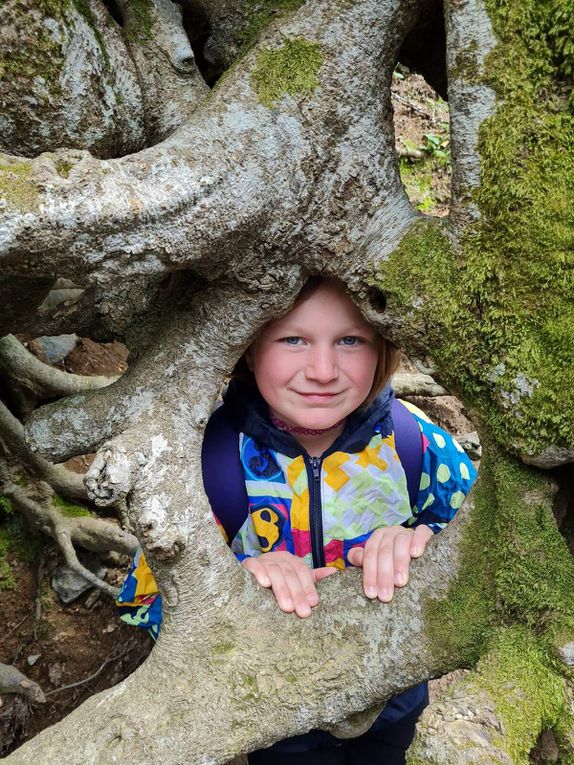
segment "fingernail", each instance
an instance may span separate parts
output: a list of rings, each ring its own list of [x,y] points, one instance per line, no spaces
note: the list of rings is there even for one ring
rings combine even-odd
[[[377,594],[376,587],[372,586],[366,586],[365,589],[365,595],[369,598],[375,598]]]
[[[271,582],[269,578],[266,577],[262,577],[260,581],[260,584],[265,587],[267,587],[271,586]]]
[[[423,551],[422,548],[418,547],[414,547],[411,553],[412,558],[413,557],[417,557],[421,555]]]
[[[397,573],[394,578],[395,584],[399,585],[400,586],[406,584],[407,579],[405,574],[403,573]]]
[[[308,601],[310,606],[312,607],[318,604],[318,597],[319,596],[310,594],[308,597]]]
[[[382,591],[381,589],[380,597],[381,601],[386,602],[390,601],[392,599],[392,595],[393,595],[392,591],[388,589],[383,589]]]

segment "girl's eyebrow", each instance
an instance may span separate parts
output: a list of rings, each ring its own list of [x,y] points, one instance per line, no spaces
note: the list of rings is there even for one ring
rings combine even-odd
[[[289,336],[304,336],[313,332],[313,328],[305,327],[299,324],[290,324],[288,318],[283,325],[278,322],[275,327],[271,327],[271,331],[280,335]],[[336,334],[341,337],[353,335],[365,335],[376,331],[369,325],[350,324]]]

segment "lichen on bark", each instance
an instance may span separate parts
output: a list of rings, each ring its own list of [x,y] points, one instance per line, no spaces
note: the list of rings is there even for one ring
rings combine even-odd
[[[310,93],[319,85],[318,72],[323,60],[320,46],[316,43],[299,38],[289,40],[281,47],[277,49],[271,49],[267,48],[259,52],[251,77],[253,85],[263,106],[272,107],[279,98],[285,94],[294,95]]]

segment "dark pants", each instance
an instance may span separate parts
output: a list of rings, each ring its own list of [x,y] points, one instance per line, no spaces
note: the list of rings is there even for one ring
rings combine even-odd
[[[426,700],[411,712],[392,724],[382,727],[376,724],[368,731],[358,738],[341,740],[321,731],[312,731],[304,736],[297,737],[298,742],[304,741],[308,748],[302,751],[302,746],[297,747],[298,751],[277,751],[274,747],[257,751],[250,754],[248,758],[250,765],[404,765],[406,752],[412,741],[417,720],[428,701]]]

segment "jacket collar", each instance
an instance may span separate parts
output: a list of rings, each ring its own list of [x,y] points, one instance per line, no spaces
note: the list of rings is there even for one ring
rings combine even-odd
[[[232,379],[224,397],[224,404],[229,419],[234,429],[251,437],[260,444],[291,457],[306,453],[292,435],[274,427],[268,415],[268,407],[256,387],[238,379]],[[341,434],[324,455],[337,451],[352,453],[361,451],[369,442],[375,433],[379,432],[384,436],[389,435],[393,429],[391,407],[394,394],[391,387],[387,386],[375,400],[366,408],[361,407],[350,414]]]

